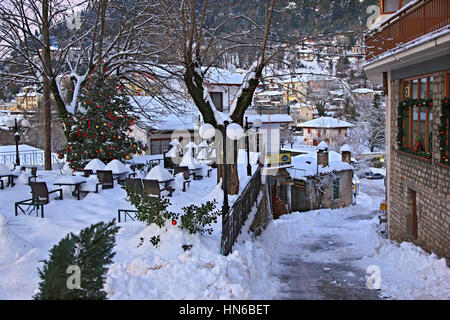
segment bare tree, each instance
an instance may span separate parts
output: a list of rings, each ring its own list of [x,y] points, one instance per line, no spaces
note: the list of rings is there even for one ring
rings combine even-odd
[[[152,9],[153,4],[143,0],[127,1],[102,0],[3,0],[0,9],[0,89],[13,83],[20,86],[33,85],[43,86],[44,92],[45,133],[46,169],[50,169],[50,124],[51,118],[49,100],[51,93],[59,118],[62,122],[79,110],[78,98],[82,88],[94,70],[106,70],[107,74],[120,77],[124,83],[132,83],[150,92],[154,90],[146,77],[136,78],[136,74],[145,74],[154,64],[148,62],[155,59],[161,48],[154,48],[146,39],[158,36],[157,25],[154,21],[156,16]],[[71,24],[74,12],[78,14],[75,24]],[[69,138],[70,128],[65,128],[65,135]]]
[[[295,135],[293,130],[289,128],[283,128],[282,130],[281,128],[280,139],[281,145],[284,146],[285,144],[289,144],[292,149],[293,147],[293,145],[297,139],[297,138]]]
[[[386,108],[385,103],[377,93],[373,100],[369,99],[361,99],[357,101],[357,110],[360,114],[358,128],[354,132],[358,139],[360,144],[365,146],[370,149],[370,152],[374,152],[375,148],[383,148],[385,145],[385,116]]]

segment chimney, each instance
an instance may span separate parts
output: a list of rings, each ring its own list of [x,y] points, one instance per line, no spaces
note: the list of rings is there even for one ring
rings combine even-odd
[[[345,145],[341,147],[340,152],[341,150],[341,161],[346,163],[351,164],[351,147],[349,145],[345,144]]]
[[[328,146],[323,140],[318,146],[317,159],[317,163],[318,165],[322,165],[324,167],[328,167],[329,165],[329,159]]]

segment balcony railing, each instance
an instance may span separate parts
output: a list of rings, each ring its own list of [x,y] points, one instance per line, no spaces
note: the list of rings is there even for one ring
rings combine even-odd
[[[385,52],[407,43],[420,37],[440,29],[450,24],[450,0],[424,0],[408,9],[400,12],[391,17],[383,23],[375,30],[367,34],[365,39],[367,48],[367,60],[377,57]]]

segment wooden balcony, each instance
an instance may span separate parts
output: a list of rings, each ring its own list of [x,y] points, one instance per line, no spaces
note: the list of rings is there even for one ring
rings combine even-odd
[[[384,22],[377,28],[367,34],[365,39],[367,48],[367,60],[377,57],[385,52],[407,43],[420,37],[440,29],[450,24],[450,0],[423,0],[413,6],[394,15]]]

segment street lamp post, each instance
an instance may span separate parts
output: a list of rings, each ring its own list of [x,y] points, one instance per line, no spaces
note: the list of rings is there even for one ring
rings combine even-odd
[[[228,254],[228,250],[226,245],[227,239],[227,233],[228,214],[229,210],[228,197],[227,174],[226,155],[227,150],[226,149],[226,135],[227,131],[228,121],[224,121],[222,138],[223,148],[223,171],[222,184],[224,195],[222,210],[222,226],[221,249],[221,254],[226,255]]]
[[[30,124],[28,120],[24,119],[20,120],[18,124],[16,117],[15,119],[14,117],[14,122],[12,122],[12,120],[7,123],[7,125],[14,133],[14,138],[16,146],[16,166],[20,166],[19,146],[20,138],[20,129],[22,128],[26,128],[30,127]]]
[[[253,120],[253,127],[255,127],[256,131],[257,150],[257,153],[259,153],[259,136],[258,134],[259,130],[262,126],[262,121],[258,116],[257,118]]]
[[[226,156],[227,152],[226,145],[227,138],[226,137],[227,131],[227,127],[229,123],[228,121],[224,121],[223,132],[223,170],[223,179],[222,181],[223,185],[224,197],[222,209],[222,216],[223,220],[221,221],[225,222],[225,215],[228,214],[229,210],[228,197],[228,184],[227,186],[228,170],[226,160]]]
[[[247,175],[250,176],[251,176],[252,172],[251,173],[250,156],[250,148],[248,131],[249,127],[248,126],[248,117],[245,117],[245,127],[246,137],[247,155]]]

